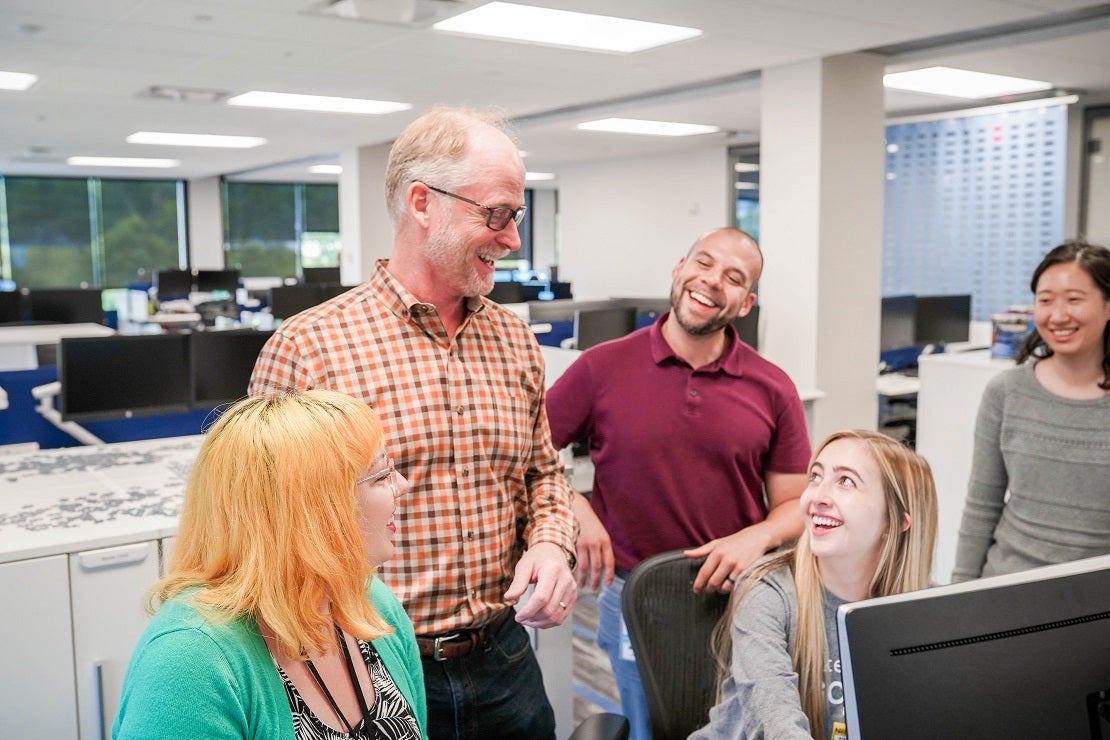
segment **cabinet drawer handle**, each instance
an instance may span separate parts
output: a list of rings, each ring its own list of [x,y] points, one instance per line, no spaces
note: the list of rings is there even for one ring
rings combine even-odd
[[[149,554],[150,548],[148,543],[139,543],[139,544],[81,552],[77,556],[79,565],[86,570],[92,570],[117,566],[144,561]]]

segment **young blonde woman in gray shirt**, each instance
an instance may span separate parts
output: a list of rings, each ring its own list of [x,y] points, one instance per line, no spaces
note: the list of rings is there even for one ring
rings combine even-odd
[[[835,618],[836,608],[843,603],[927,587],[936,535],[936,492],[927,461],[891,438],[866,430],[834,432],[818,447],[809,471],[809,483],[800,500],[806,527],[796,546],[759,562],[742,575],[717,634],[722,657],[727,659],[717,705],[710,710],[710,724],[692,734],[690,740],[775,738],[843,738],[846,734]]]

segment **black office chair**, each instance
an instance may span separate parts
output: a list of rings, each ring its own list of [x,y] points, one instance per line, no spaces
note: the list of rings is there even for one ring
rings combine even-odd
[[[679,550],[648,557],[632,571],[623,589],[622,610],[645,691],[654,740],[683,740],[694,730],[708,723],[708,712],[716,699],[717,662],[709,642],[713,629],[727,609],[728,597],[720,594],[695,594],[692,590],[694,579],[705,559],[688,559]]]
[[[626,717],[620,714],[608,713],[597,713],[586,718],[574,731],[567,740],[628,740],[630,733],[630,725]]]

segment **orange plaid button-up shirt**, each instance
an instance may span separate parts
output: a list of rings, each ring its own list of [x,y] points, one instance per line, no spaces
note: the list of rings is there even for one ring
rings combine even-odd
[[[503,596],[525,547],[548,541],[558,545],[573,557],[577,524],[569,506],[571,493],[551,439],[546,413],[542,354],[532,332],[518,317],[496,304],[472,298],[469,314],[453,339],[448,337],[434,307],[417,301],[392,277],[381,260],[369,282],[284,321],[259,354],[249,389],[251,396],[286,388],[327,388],[362,398],[378,412],[385,430],[387,447],[413,488],[398,501],[396,553],[381,575],[403,602],[420,635],[481,626],[506,605]]]

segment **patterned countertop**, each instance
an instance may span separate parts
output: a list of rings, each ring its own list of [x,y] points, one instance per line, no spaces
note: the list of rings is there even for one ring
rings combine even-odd
[[[0,563],[49,555],[74,552],[154,539],[175,534],[186,478],[202,439],[200,435],[26,452],[0,456]]]

